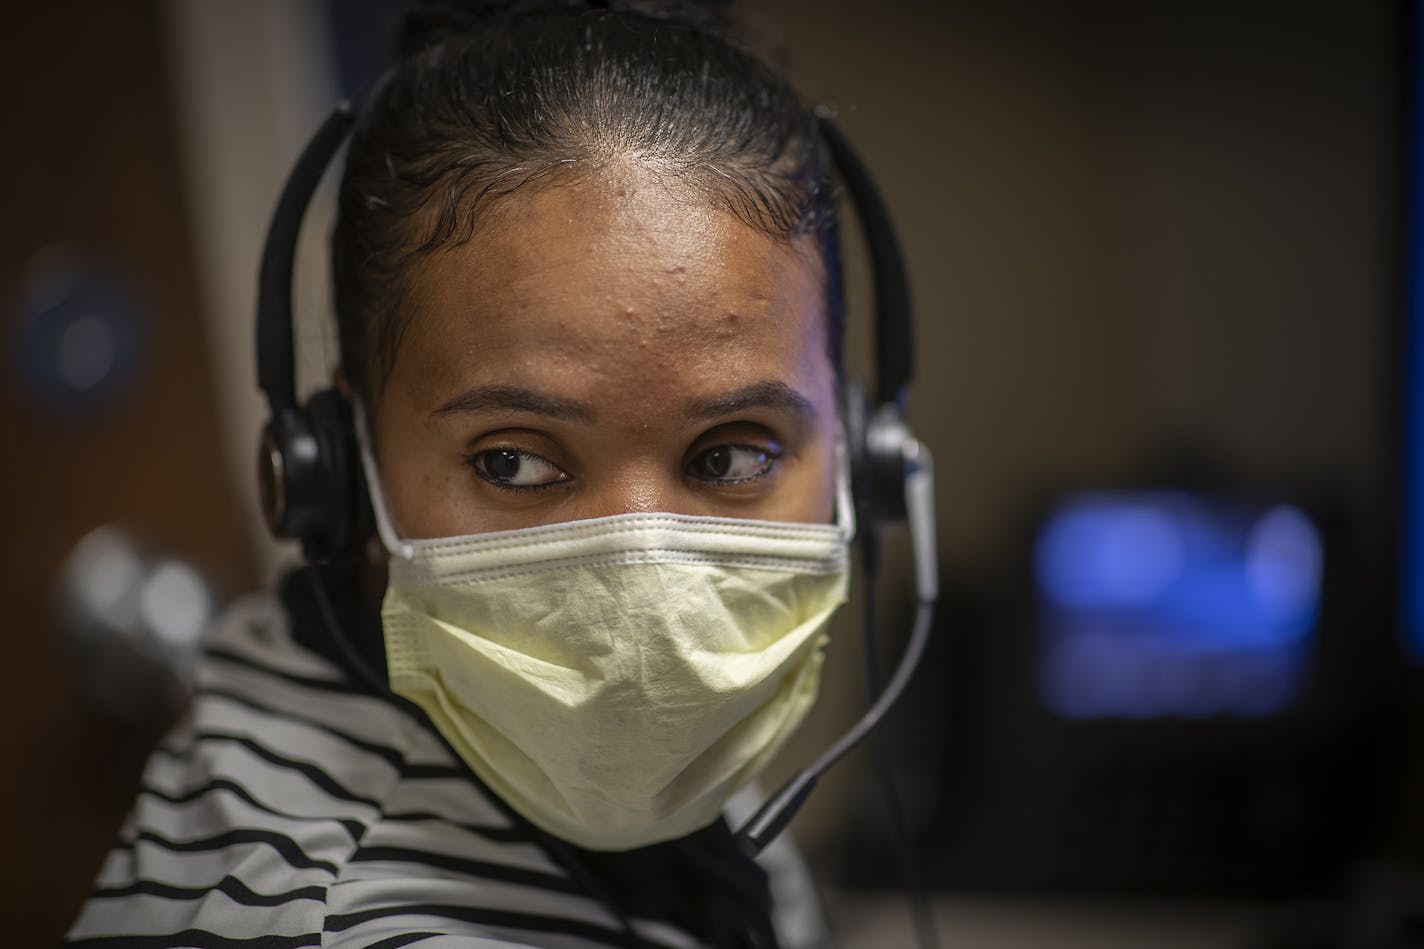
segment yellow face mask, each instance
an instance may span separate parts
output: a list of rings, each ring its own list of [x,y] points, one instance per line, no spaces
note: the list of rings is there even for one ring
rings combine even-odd
[[[362,452],[382,538],[391,556],[382,616],[390,687],[422,708],[474,772],[509,805],[540,828],[587,849],[625,850],[686,835],[715,821],[728,797],[758,772],[802,721],[817,696],[826,621],[847,596],[849,525],[845,500],[839,525],[798,524],[662,514],[630,514],[446,539],[404,541],[391,531],[368,450]]]

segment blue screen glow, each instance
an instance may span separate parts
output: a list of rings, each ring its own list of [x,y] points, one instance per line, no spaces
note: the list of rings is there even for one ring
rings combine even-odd
[[[1261,717],[1287,708],[1302,684],[1319,611],[1323,551],[1318,530],[1306,514],[1294,506],[1237,505],[1196,495],[1170,492],[1077,493],[1063,500],[1045,520],[1035,542],[1034,563],[1042,638],[1040,685],[1044,703],[1056,713],[1073,718],[1235,715]]]
[[[1407,227],[1406,288],[1406,347],[1403,384],[1405,403],[1404,407],[1402,527],[1401,612],[1405,652],[1416,662],[1424,663],[1424,134],[1424,63],[1424,4],[1416,0],[1412,5],[1412,34],[1410,38],[1411,132],[1409,163],[1407,170],[1410,198]]]

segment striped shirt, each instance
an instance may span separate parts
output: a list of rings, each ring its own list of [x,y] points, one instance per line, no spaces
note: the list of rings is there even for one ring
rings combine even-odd
[[[357,686],[334,662],[295,641],[284,605],[273,595],[255,595],[237,603],[214,633],[189,711],[147,764],[137,802],[67,938],[71,946],[320,947],[696,946],[703,944],[668,921],[634,916],[613,908],[598,886],[555,857],[559,849],[492,798],[428,725],[386,697]],[[778,908],[782,946],[818,943],[814,898]],[[803,867],[783,848],[771,857],[771,889],[810,894]]]

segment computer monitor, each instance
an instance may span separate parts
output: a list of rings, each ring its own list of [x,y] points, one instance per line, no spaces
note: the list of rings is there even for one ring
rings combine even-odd
[[[1039,526],[1034,546],[1034,576],[1040,641],[1038,677],[1040,698],[1051,711],[1068,718],[1139,718],[1231,715],[1254,718],[1284,712],[1301,693],[1308,671],[1320,607],[1324,550],[1320,529],[1303,509],[1285,502],[1255,502],[1184,491],[1099,491],[1071,493],[1059,499]]]

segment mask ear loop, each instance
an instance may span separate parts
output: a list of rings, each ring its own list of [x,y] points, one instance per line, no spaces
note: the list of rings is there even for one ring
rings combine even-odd
[[[848,545],[857,535],[857,523],[852,485],[852,461],[847,424],[843,410],[838,417],[835,450],[835,525],[842,530],[843,537]]]
[[[414,558],[414,545],[399,538],[391,521],[386,504],[377,466],[372,449],[367,415],[363,399],[354,396],[352,400],[357,443],[362,471],[366,481],[378,533],[383,545],[391,556],[408,561]]]

